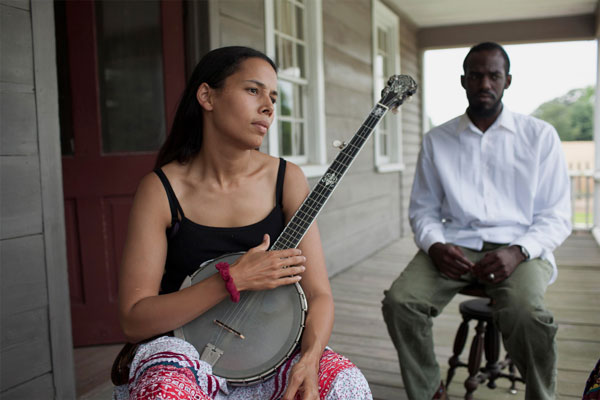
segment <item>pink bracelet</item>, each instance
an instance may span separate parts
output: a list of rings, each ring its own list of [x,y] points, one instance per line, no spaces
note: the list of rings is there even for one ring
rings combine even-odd
[[[226,262],[219,262],[215,266],[224,282],[227,290],[229,292],[231,301],[238,303],[240,299],[240,294],[236,287],[232,277],[231,278],[229,267],[231,266]]]

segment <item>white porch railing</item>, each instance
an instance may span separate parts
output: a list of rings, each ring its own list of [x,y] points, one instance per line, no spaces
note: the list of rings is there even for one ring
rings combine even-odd
[[[594,217],[593,213],[594,207],[594,174],[592,170],[571,170],[569,172],[571,187],[572,219],[573,229],[591,229],[594,224]]]

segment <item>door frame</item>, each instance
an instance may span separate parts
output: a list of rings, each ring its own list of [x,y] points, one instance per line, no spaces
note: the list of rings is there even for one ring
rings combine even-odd
[[[35,75],[35,93],[40,162],[44,251],[48,291],[49,327],[52,364],[52,380],[55,388],[54,399],[75,399],[76,397],[71,326],[69,286],[67,270],[66,242],[62,177],[59,115],[58,106],[58,81],[57,77],[54,2],[31,2],[32,35]]]

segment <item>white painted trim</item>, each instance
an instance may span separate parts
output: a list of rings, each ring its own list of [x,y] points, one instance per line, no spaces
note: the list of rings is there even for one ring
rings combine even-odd
[[[387,163],[389,164],[384,164],[376,166],[376,168],[377,172],[382,173],[386,173],[404,171],[405,167],[406,166],[402,163]]]
[[[264,23],[265,31],[265,49],[268,56],[276,62],[275,57],[274,23],[275,14],[274,13],[273,0],[264,0],[265,19]],[[273,156],[277,157],[279,156],[278,143],[278,119],[276,115],[267,135],[268,143],[268,153]]]
[[[70,311],[70,306],[64,213],[58,101],[58,82],[56,64],[56,52],[53,2],[31,1],[32,35],[34,68],[36,112],[40,167],[44,248],[48,294],[48,305],[50,340],[52,364],[52,374],[56,399],[76,399]]]
[[[594,219],[593,224],[597,230],[600,229],[600,38],[596,39],[597,45],[597,64],[596,68],[597,72],[595,94],[594,119],[594,133],[595,151],[594,196],[594,203],[593,207],[594,213]],[[600,4],[597,15],[599,16],[597,20],[600,20]],[[596,237],[599,244],[600,244],[600,233]]]
[[[324,165],[318,164],[320,165],[309,164],[311,165],[302,165],[300,166],[302,170],[307,178],[321,177],[325,173],[329,166],[330,165]]]
[[[591,231],[593,237],[598,245],[600,246],[600,227],[593,227]]]
[[[308,95],[306,108],[306,131],[308,135],[307,154],[307,164],[300,165],[307,176],[315,176],[315,170],[324,172],[327,168],[325,106],[323,56],[322,21],[322,0],[312,0],[306,2],[305,15],[307,26],[306,32],[307,36],[308,76]],[[275,59],[274,23],[274,13],[273,0],[264,0],[265,14],[265,49],[268,56]],[[278,129],[277,117],[269,129],[268,142],[268,153],[274,156],[279,156]]]
[[[422,79],[420,83],[419,92],[419,96],[421,99],[420,105],[422,118],[421,119],[421,131],[420,138],[422,139],[425,133],[429,131],[432,127],[428,124],[428,108],[427,110],[425,95],[427,87],[427,82],[425,82],[425,79]],[[420,50],[418,56],[421,62],[422,69],[421,70],[423,74],[426,68],[425,63],[424,50]]]
[[[309,8],[307,4],[307,20],[312,22],[312,26],[308,30],[308,44],[310,65],[309,90],[314,91],[308,96],[312,100],[309,108],[311,125],[308,132],[315,132],[316,136],[313,141],[309,141],[309,159],[313,164],[322,165],[327,164],[326,141],[325,108],[324,81],[323,54],[322,19],[322,4],[321,0],[312,0]]]
[[[375,88],[376,75],[375,62],[377,55],[377,27],[383,27],[390,32],[390,46],[393,59],[389,68],[393,74],[400,74],[400,24],[399,17],[379,0],[375,0],[372,4],[372,75],[373,87]],[[401,170],[397,167],[403,164],[403,145],[402,122],[402,111],[400,107],[396,115],[392,116],[385,116],[389,127],[388,132],[390,135],[390,152],[389,156],[385,157],[381,155],[379,150],[381,145],[379,132],[376,127],[374,134],[374,153],[375,167],[377,172],[389,172]],[[376,93],[374,89],[373,96],[375,102],[380,101],[380,93]]]
[[[219,5],[218,0],[208,0],[208,14],[209,32],[210,36],[209,41],[210,50],[213,50],[221,46],[220,35],[220,16]]]

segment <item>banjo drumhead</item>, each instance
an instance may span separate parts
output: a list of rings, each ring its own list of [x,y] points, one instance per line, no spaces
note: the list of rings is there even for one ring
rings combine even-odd
[[[238,303],[234,303],[228,298],[224,300],[197,318],[176,331],[176,335],[192,343],[201,355],[206,345],[211,344],[224,352],[213,367],[213,374],[226,378],[232,385],[250,383],[264,379],[274,373],[276,368],[284,362],[297,346],[304,324],[306,304],[302,290],[299,284],[282,286],[272,290],[242,292]],[[222,261],[232,264],[241,254],[236,254],[219,258],[206,264],[185,283],[186,287],[201,281],[216,273],[215,264]],[[236,332],[230,332],[213,321],[218,321]]]

